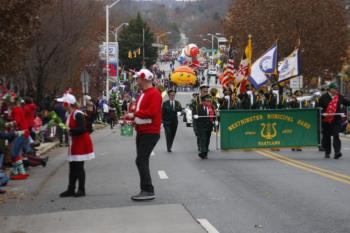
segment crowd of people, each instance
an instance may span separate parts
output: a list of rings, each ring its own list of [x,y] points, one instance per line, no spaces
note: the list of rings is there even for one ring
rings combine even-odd
[[[194,117],[193,122],[194,132],[197,138],[197,144],[200,158],[207,159],[209,148],[210,138],[213,130],[216,130],[215,118],[219,111],[232,110],[251,110],[286,109],[320,108],[322,116],[321,147],[320,145],[319,150],[325,153],[325,158],[329,159],[332,150],[331,143],[333,137],[334,160],[342,157],[341,148],[341,143],[339,135],[342,132],[346,133],[349,129],[349,120],[347,114],[347,109],[350,105],[350,101],[340,94],[337,83],[331,83],[324,89],[322,89],[320,93],[309,98],[303,98],[303,92],[299,90],[287,94],[276,86],[270,88],[266,86],[257,91],[251,90],[248,85],[244,92],[238,93],[234,90],[230,88],[223,88],[223,97],[220,97],[216,88],[209,89],[209,86],[205,84],[201,85],[199,93],[194,93],[190,106]],[[302,151],[302,148],[292,148],[292,151]]]
[[[134,126],[137,132],[136,140],[137,154],[136,164],[139,170],[141,182],[141,193],[132,197],[133,201],[154,199],[154,191],[149,172],[149,157],[154,147],[159,139],[161,122],[163,124],[168,152],[172,153],[172,148],[178,125],[178,117],[183,114],[181,103],[175,99],[177,86],[164,86],[164,80],[167,80],[164,72],[156,69],[151,71],[143,69],[129,78],[123,86],[113,87],[110,92],[108,101],[105,97],[99,97],[95,100],[85,95],[82,107],[72,94],[72,90],[68,89],[63,96],[43,105],[36,105],[31,97],[27,96],[22,98],[12,91],[0,87],[0,104],[1,108],[0,123],[0,185],[4,186],[11,180],[21,180],[29,178],[29,168],[40,166],[45,167],[49,158],[36,155],[37,147],[41,144],[57,139],[61,147],[69,147],[68,157],[70,164],[69,184],[67,190],[59,196],[64,197],[78,197],[85,196],[85,177],[84,162],[95,157],[92,142],[89,134],[93,132],[93,122],[103,122],[110,125],[112,130],[117,123],[130,122]],[[325,152],[325,158],[330,158],[331,150],[331,139],[333,136],[334,159],[339,159],[342,155],[339,134],[348,124],[348,120],[344,114],[350,102],[340,94],[337,85],[333,83],[312,98],[303,98],[302,91],[290,92],[288,96],[279,86],[265,87],[255,91],[248,84],[243,92],[225,86],[221,97],[217,88],[211,88],[204,82],[199,88],[199,93],[194,93],[190,106],[193,118],[193,127],[197,140],[198,154],[201,159],[207,159],[211,135],[213,130],[218,130],[219,120],[219,111],[230,110],[307,108],[322,107],[322,144],[320,150]],[[163,103],[161,96],[166,89],[169,99]],[[77,180],[79,184],[78,191],[74,190]],[[301,148],[293,148],[293,151],[301,151]],[[80,147],[81,143],[88,146]],[[5,173],[5,168],[11,171]],[[0,193],[6,193],[1,188]]]
[[[37,153],[41,146],[46,143],[58,141],[60,147],[69,147],[70,143],[69,136],[70,132],[66,124],[69,114],[68,110],[62,98],[57,98],[51,101],[43,101],[39,104],[35,103],[31,96],[20,96],[12,90],[9,90],[2,85],[0,87],[0,186],[2,187],[7,185],[9,181],[28,179],[30,170],[34,167],[46,167],[49,158],[45,156],[41,156]],[[97,109],[95,104],[90,98],[86,98],[86,104],[83,108],[86,121],[85,124],[87,132],[91,133],[93,130],[92,124],[97,118]],[[5,189],[0,189],[0,194],[6,193]],[[69,88],[66,93],[73,92]]]
[[[21,98],[11,91],[7,91],[1,95],[0,101],[1,110],[0,121],[0,178],[0,186],[6,186],[10,179],[12,180],[21,180],[29,178],[28,167],[46,166],[48,159],[47,157],[40,157],[36,155],[36,147],[40,145],[41,139],[46,132],[43,125],[43,120],[39,115],[37,111],[37,106],[29,96]],[[5,167],[12,167],[9,175],[3,171]],[[5,191],[1,189],[0,193],[5,193]],[[46,130],[48,130],[47,125]]]

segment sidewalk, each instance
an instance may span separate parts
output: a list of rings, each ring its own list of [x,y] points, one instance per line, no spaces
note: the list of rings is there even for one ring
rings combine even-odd
[[[115,208],[87,210],[59,212],[39,215],[4,217],[0,218],[1,232],[4,233],[22,232],[29,233],[63,233],[67,232],[74,233],[94,233],[98,232],[109,233],[196,233],[203,233],[205,232],[184,207],[178,204],[173,204],[169,205],[158,205],[138,206]]]
[[[59,158],[61,157],[56,155],[62,150],[66,151],[67,149],[66,147],[58,148],[59,142],[57,141],[42,143],[37,149],[36,156],[42,156],[47,155],[50,151],[49,158],[48,167],[44,168],[41,167],[28,169],[31,176],[30,176],[28,180],[20,181],[10,181],[8,185],[5,189],[7,192],[6,194],[0,195],[0,206],[6,203],[11,200],[14,201],[18,200],[19,201],[26,198],[27,194],[36,189],[34,187],[38,188],[42,183],[42,177],[49,177],[53,172],[51,164],[58,160],[60,161],[59,164],[65,163],[65,157]],[[95,131],[97,131],[106,127],[106,124],[94,124],[93,126]],[[6,173],[10,174],[11,170],[10,168],[6,170]],[[32,188],[27,188],[29,184]]]

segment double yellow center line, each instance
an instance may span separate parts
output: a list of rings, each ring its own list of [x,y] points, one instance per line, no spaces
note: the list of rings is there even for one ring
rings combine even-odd
[[[255,152],[259,154],[277,161],[288,165],[296,168],[316,174],[320,175],[320,176],[346,184],[350,184],[350,176],[340,173],[325,169],[321,168],[302,162],[295,160],[290,158],[270,151],[264,150],[255,150]]]

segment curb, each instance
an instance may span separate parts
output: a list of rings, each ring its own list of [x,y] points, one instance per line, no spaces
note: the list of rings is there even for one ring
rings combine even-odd
[[[59,145],[59,142],[57,141],[53,142],[52,142],[41,144],[43,145],[39,147],[37,153],[38,156],[41,156],[47,153],[55,148]]]
[[[94,124],[93,127],[94,130],[98,130],[103,129],[108,126],[105,124]]]

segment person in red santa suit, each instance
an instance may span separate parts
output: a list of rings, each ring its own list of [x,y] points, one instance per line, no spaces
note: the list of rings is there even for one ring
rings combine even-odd
[[[12,172],[10,178],[13,180],[20,180],[27,179],[29,175],[26,171],[24,167],[23,161],[22,152],[25,146],[25,145],[29,143],[29,128],[22,109],[20,106],[20,100],[14,92],[9,92],[3,97],[8,107],[8,116],[11,122],[7,124],[14,127],[19,133],[15,140],[11,143],[11,154],[13,165]]]
[[[129,113],[124,117],[134,119],[135,127],[137,132],[136,141],[137,156],[136,163],[140,178],[140,193],[131,197],[132,200],[137,201],[153,200],[155,197],[150,171],[149,162],[150,156],[153,150],[160,138],[160,133],[162,114],[162,98],[161,94],[157,88],[153,87],[152,83],[153,79],[153,75],[148,69],[142,69],[136,74],[138,87],[142,92],[136,102],[136,108],[134,113]]]
[[[24,98],[24,104],[22,108],[23,108],[24,115],[28,125],[30,133],[31,138],[35,141],[36,137],[36,135],[33,129],[35,116],[37,107],[33,101],[33,100],[30,96]]]
[[[59,195],[63,198],[68,197],[82,197],[86,195],[85,190],[85,177],[84,162],[95,158],[92,141],[90,135],[86,126],[86,122],[84,114],[78,107],[76,99],[72,94],[66,93],[63,97],[57,100],[64,103],[64,107],[68,110],[69,114],[67,121],[67,125],[69,132],[71,143],[69,143],[68,155],[69,167],[69,182],[68,189],[64,192]],[[77,180],[79,183],[78,192],[75,192]]]

